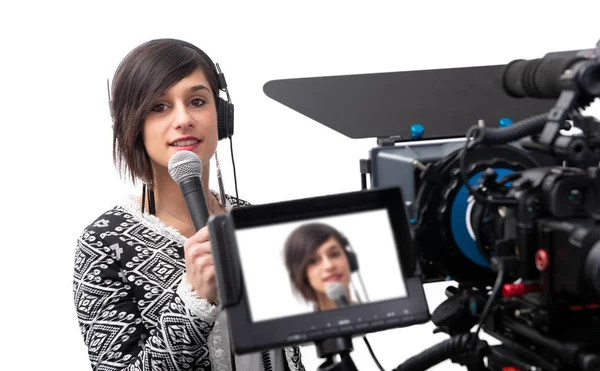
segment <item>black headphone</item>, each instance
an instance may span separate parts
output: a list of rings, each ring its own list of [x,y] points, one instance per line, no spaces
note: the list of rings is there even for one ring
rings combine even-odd
[[[352,249],[347,238],[344,236],[340,234],[342,241],[340,241],[342,244],[343,250],[345,254],[349,264],[350,271],[353,272],[357,272],[359,267],[358,264],[358,259],[356,254]]]
[[[218,139],[221,140],[233,136],[234,130],[234,106],[230,98],[224,74],[220,70],[219,65],[214,63],[207,54],[193,44],[181,40],[165,38],[166,39],[157,39],[146,42],[135,48],[134,51],[141,47],[145,47],[153,44],[167,41],[178,42],[181,46],[190,48],[195,51],[208,62],[212,73],[217,77],[218,85],[218,89],[225,92],[227,96],[227,101],[217,95],[218,97],[216,102],[218,119],[217,123],[218,127]],[[126,60],[131,56],[131,51],[122,61],[116,70],[114,76],[117,76]],[[112,100],[109,86],[109,105],[111,116],[114,121],[114,114],[112,106]]]

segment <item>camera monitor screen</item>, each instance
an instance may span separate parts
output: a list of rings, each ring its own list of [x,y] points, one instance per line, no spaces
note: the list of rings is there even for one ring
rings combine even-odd
[[[430,318],[423,291],[409,224],[399,188],[365,191],[233,209],[230,215],[210,218],[211,240],[215,241],[214,253],[220,299],[228,313],[235,352],[239,354],[287,345],[305,343],[338,336],[350,336],[426,322]]]

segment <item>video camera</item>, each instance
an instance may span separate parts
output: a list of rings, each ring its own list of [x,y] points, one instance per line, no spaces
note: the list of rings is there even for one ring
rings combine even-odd
[[[600,122],[579,112],[600,95],[600,42],[595,49],[547,54],[544,58],[528,61],[516,60],[501,68],[502,88],[511,98],[557,99],[548,111],[499,128],[487,127],[484,119],[468,129],[466,137],[418,142],[397,136],[381,137],[368,160],[361,160],[362,190],[351,193],[233,209],[230,214],[210,217],[209,226],[213,243],[220,304],[228,311],[235,353],[239,354],[280,346],[315,342],[320,357],[327,359],[318,370],[357,370],[350,357],[353,336],[431,321],[451,338],[404,362],[395,370],[424,370],[448,358],[473,370],[600,370],[600,157]],[[353,294],[348,281],[363,271],[385,270],[398,272],[396,282],[371,282],[371,286]],[[445,279],[459,283],[446,289],[447,299],[430,314],[421,284]],[[289,283],[290,291],[277,296],[276,304],[260,290],[282,280]],[[308,226],[325,225],[342,232],[333,242],[331,232],[321,239],[308,236]],[[482,329],[502,343],[491,347],[477,336]],[[387,237],[379,247],[370,246],[367,234]],[[306,241],[305,255],[289,253],[300,241]],[[371,176],[371,189],[367,189],[366,174]],[[335,257],[346,263],[335,267]],[[565,133],[578,127],[580,134]],[[369,260],[376,248],[377,260]],[[375,292],[366,302],[360,298]]]
[[[594,370],[600,368],[600,271],[599,180],[597,174],[600,159],[599,122],[592,117],[583,117],[579,111],[600,96],[600,45],[594,50],[548,54],[540,60],[511,62],[503,72],[504,89],[511,95],[519,97],[558,98],[550,112],[531,117],[504,128],[488,128],[480,124],[469,129],[462,149],[438,161],[421,166],[421,184],[415,207],[417,211],[415,234],[423,264],[432,277],[446,275],[459,282],[459,287],[448,290],[449,299],[433,312],[432,321],[443,331],[453,336],[453,341],[464,342],[454,350],[463,355],[453,360],[476,370],[501,370],[505,367],[521,370]],[[481,328],[501,341],[502,345],[490,347],[475,336]],[[572,125],[582,130],[580,135],[562,135],[561,131]],[[432,358],[430,354],[416,357],[405,364],[418,363]],[[474,335],[469,331],[476,323],[478,327]],[[487,367],[481,362],[485,355]]]

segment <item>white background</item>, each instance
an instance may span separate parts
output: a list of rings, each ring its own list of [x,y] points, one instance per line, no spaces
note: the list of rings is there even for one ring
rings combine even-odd
[[[0,13],[0,87],[2,107],[2,227],[0,280],[2,300],[0,307],[2,369],[89,370],[88,359],[77,324],[72,295],[73,256],[76,239],[82,228],[115,202],[120,195],[131,192],[131,186],[119,179],[111,161],[111,125],[107,103],[106,78],[111,77],[121,59],[136,45],[157,37],[179,37],[199,46],[222,65],[236,108],[236,130],[234,146],[240,196],[256,204],[357,190],[360,186],[358,163],[376,143],[375,139],[352,140],[266,97],[261,89],[268,80],[290,78],[371,73],[507,63],[515,58],[535,59],[551,51],[592,48],[600,37],[600,4],[597,0],[552,2],[546,0],[464,1],[287,1],[80,1],[3,1]],[[391,369],[407,358],[447,337],[432,334],[432,323],[369,335],[373,348],[386,369]],[[220,153],[227,190],[233,191],[228,141],[221,144]],[[375,369],[362,343],[355,342],[354,359],[361,371]],[[444,299],[444,284],[426,286],[431,311]],[[318,364],[313,347],[305,347],[302,352],[308,370],[315,370]],[[435,370],[461,369],[447,361]],[[355,87],[366,98],[371,92]],[[589,110],[599,116],[598,104]],[[362,105],[360,99],[347,104]]]
[[[336,229],[346,237],[357,257],[359,269],[370,302],[382,301],[406,296],[406,290],[387,210],[383,209],[342,215],[318,218],[239,230],[236,235],[241,264],[249,301],[252,320],[259,321],[313,312],[313,304],[307,304],[303,298],[293,292],[284,258],[284,247],[286,239],[298,227],[307,223],[325,223]],[[356,288],[361,283],[356,274],[352,274],[352,281]],[[358,299],[352,293],[352,300]],[[364,303],[366,298],[361,295]],[[398,247],[402,250],[402,244]],[[365,229],[366,224],[369,228]]]

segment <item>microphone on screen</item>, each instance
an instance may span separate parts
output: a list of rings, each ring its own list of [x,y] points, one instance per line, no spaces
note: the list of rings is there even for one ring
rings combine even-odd
[[[328,297],[335,302],[337,307],[340,308],[345,307],[349,305],[348,299],[346,295],[345,288],[343,284],[338,282],[334,282],[327,285],[325,290]]]

